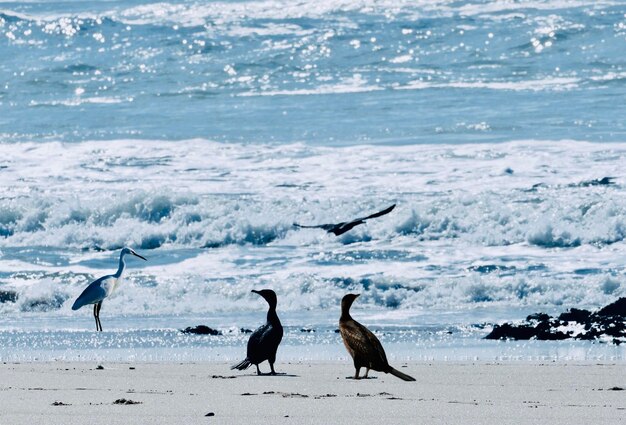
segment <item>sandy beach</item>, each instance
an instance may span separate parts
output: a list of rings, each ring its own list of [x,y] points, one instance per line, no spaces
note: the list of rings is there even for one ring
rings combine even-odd
[[[257,376],[251,371],[233,373],[225,363],[105,363],[101,364],[50,362],[45,363],[0,364],[0,389],[3,425],[24,424],[185,424],[208,423],[233,424],[290,423],[322,424],[377,423],[474,424],[614,424],[623,423],[626,406],[626,375],[623,364],[559,363],[520,363],[486,364],[434,362],[400,364],[401,370],[416,377],[418,382],[404,382],[390,375],[374,373],[366,380],[347,379],[353,372],[351,365],[339,362],[278,364],[282,376]]]
[[[0,425],[170,425],[223,424],[404,425],[626,425],[626,80],[626,0],[438,0],[434,1],[152,0],[0,0]],[[373,371],[368,379],[355,380],[352,360],[381,352],[372,335],[382,344],[391,366],[416,379],[414,383]],[[231,364],[275,357],[277,375],[256,376],[256,368],[230,370]],[[365,332],[347,317],[349,294],[359,295],[348,313],[372,333]]]

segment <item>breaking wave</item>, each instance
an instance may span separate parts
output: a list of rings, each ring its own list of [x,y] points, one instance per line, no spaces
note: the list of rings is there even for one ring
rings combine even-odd
[[[585,143],[532,141],[493,145],[318,148],[298,144],[277,146],[216,143],[198,139],[179,142],[117,140],[110,142],[2,144],[6,156],[0,162],[0,182],[5,188],[0,209],[0,310],[12,314],[52,312],[65,316],[73,299],[90,280],[115,268],[117,251],[126,244],[142,251],[151,260],[146,264],[129,263],[128,280],[106,308],[124,314],[188,314],[263,308],[248,294],[251,289],[268,286],[280,293],[281,307],[286,310],[331,309],[347,291],[362,293],[361,304],[388,310],[418,311],[429,308],[467,308],[478,305],[599,305],[624,292],[620,247],[626,235],[626,202],[622,196],[624,144],[605,146]],[[295,229],[292,224],[338,223],[376,211],[393,203],[398,205],[392,212],[337,237],[318,229]],[[64,159],[51,169],[47,156]]]
[[[285,240],[295,233],[315,234],[311,231],[297,231],[291,226],[295,222],[309,224],[344,221],[358,216],[365,210],[374,210],[396,201],[400,207],[385,219],[360,227],[338,239],[345,244],[402,236],[420,241],[459,240],[486,246],[510,245],[524,243],[546,248],[569,248],[585,245],[602,246],[623,241],[626,235],[626,202],[618,195],[621,183],[590,186],[578,183],[582,180],[572,169],[557,170],[558,181],[548,184],[541,180],[555,179],[551,170],[543,176],[511,168],[522,151],[505,154],[502,146],[488,149],[497,159],[475,157],[436,159],[442,154],[449,155],[449,148],[430,149],[430,154],[421,148],[402,149],[395,154],[393,149],[370,147],[355,155],[342,150],[314,149],[296,145],[288,146],[282,156],[277,147],[266,146],[275,159],[254,147],[220,145],[203,141],[191,141],[180,155],[154,157],[146,147],[167,150],[174,143],[142,141],[142,148],[134,148],[135,142],[113,141],[101,144],[61,145],[54,144],[22,145],[4,145],[9,154],[0,176],[6,187],[14,186],[4,197],[0,210],[0,246],[47,246],[91,250],[116,250],[128,244],[143,249],[154,249],[164,246],[200,248],[213,248],[229,245],[263,245]],[[437,175],[424,181],[425,170],[412,172],[407,158],[425,155],[438,162]],[[34,151],[51,152],[68,157],[68,162],[59,166],[57,175],[49,176]],[[347,168],[338,165],[347,157],[348,162],[381,170],[369,176],[370,181],[353,180]],[[596,161],[595,176],[618,175],[617,160],[608,161],[604,170]],[[200,163],[185,163],[186,159],[205,156],[206,152],[218,151],[226,156]],[[444,170],[460,163],[467,169],[464,181]],[[32,177],[16,186],[12,180],[26,164]],[[365,195],[365,202],[356,203],[349,192]],[[348,194],[339,198],[331,193],[341,188]],[[181,169],[192,170],[182,180],[178,176]],[[249,159],[252,165],[241,168],[241,158]],[[572,155],[572,167],[576,167],[576,156]],[[114,152],[128,153],[125,159]],[[101,159],[92,158],[95,149]],[[484,166],[492,167],[486,176]]]

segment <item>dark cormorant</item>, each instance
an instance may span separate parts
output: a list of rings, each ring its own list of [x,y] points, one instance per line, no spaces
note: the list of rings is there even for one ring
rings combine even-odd
[[[339,328],[345,347],[353,358],[355,369],[355,379],[359,379],[360,368],[365,366],[366,370],[364,378],[367,378],[370,369],[381,372],[390,373],[397,377],[406,381],[415,381],[414,378],[399,371],[390,366],[387,360],[385,352],[380,342],[376,336],[364,326],[359,323],[352,318],[349,311],[352,304],[359,294],[348,294],[343,297],[341,304],[342,313],[339,322]]]
[[[264,289],[259,291],[253,290],[251,292],[259,294],[268,302],[269,306],[267,317],[267,322],[252,333],[249,339],[247,347],[247,356],[244,360],[237,364],[232,366],[231,369],[245,370],[252,364],[256,365],[258,375],[261,375],[259,364],[266,360],[269,362],[272,375],[276,375],[274,368],[274,364],[276,357],[276,353],[283,336],[283,328],[277,315],[276,310],[277,300],[276,293],[272,290],[268,289]]]
[[[299,228],[320,228],[325,230],[329,233],[332,233],[338,236],[344,233],[361,224],[365,223],[366,220],[373,218],[379,217],[387,214],[395,208],[395,203],[393,205],[383,210],[365,217],[355,219],[347,222],[343,222],[335,224],[306,225],[301,225],[297,223],[294,223],[293,226]]]

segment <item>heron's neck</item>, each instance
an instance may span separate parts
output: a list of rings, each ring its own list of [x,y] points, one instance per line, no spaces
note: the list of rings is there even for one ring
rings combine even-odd
[[[122,254],[120,257],[119,262],[118,269],[114,275],[114,277],[119,279],[122,275],[124,271],[125,265],[124,259],[124,255]]]

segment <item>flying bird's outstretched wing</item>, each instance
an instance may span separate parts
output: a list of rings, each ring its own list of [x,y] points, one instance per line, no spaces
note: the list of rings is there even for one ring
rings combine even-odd
[[[395,208],[396,204],[394,204],[389,207],[385,209],[365,217],[358,218],[347,222],[343,222],[334,224],[333,223],[316,225],[301,225],[297,223],[293,223],[294,227],[301,228],[320,228],[327,231],[328,233],[332,233],[338,236],[344,233],[361,224],[365,223],[366,220],[379,217],[385,215],[389,213]]]

